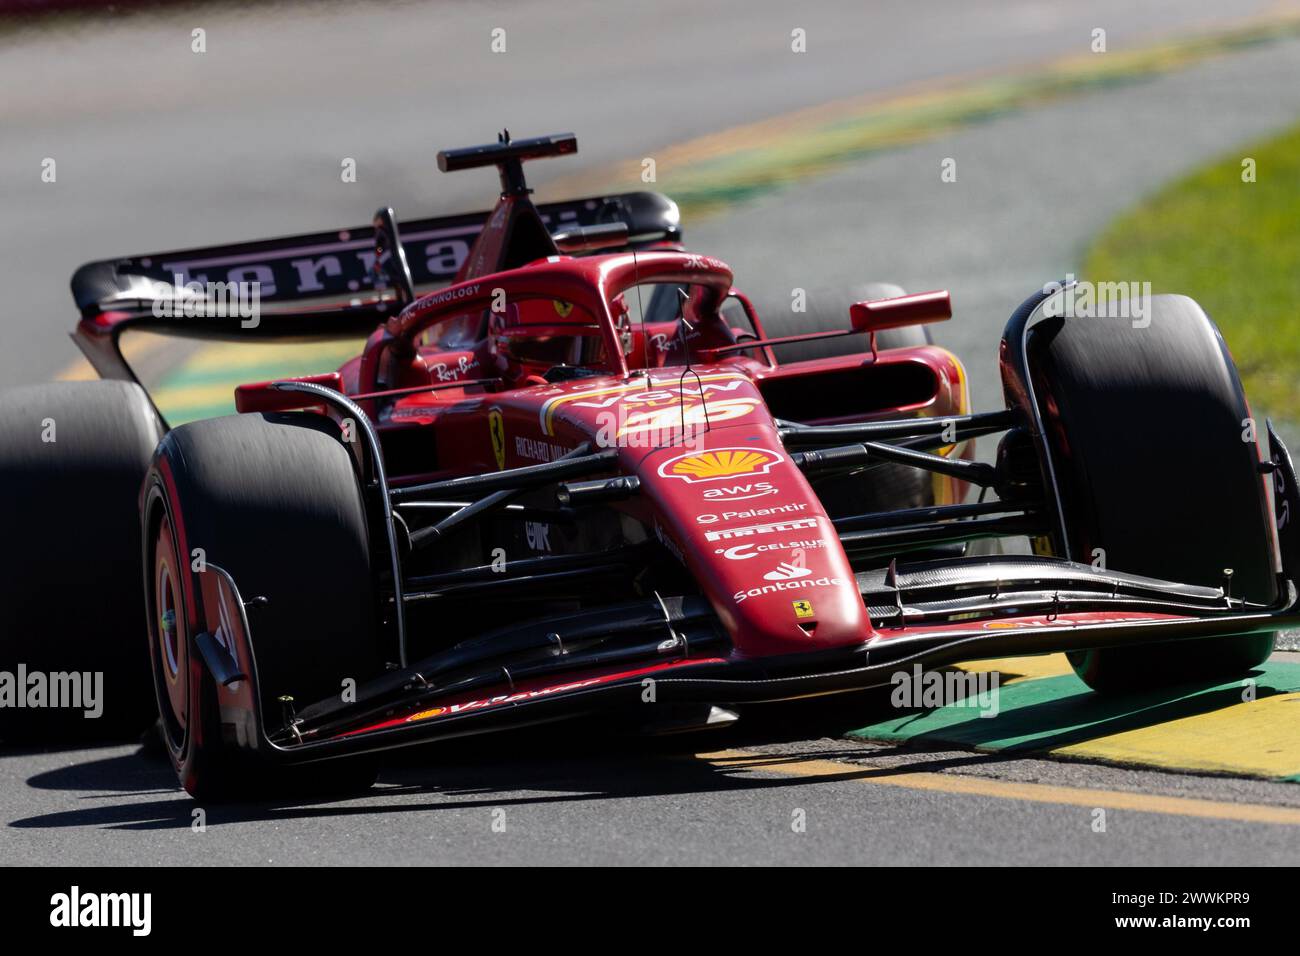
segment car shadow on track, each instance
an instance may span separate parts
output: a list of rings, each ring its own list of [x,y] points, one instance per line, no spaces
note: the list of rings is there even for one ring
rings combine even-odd
[[[878,692],[835,702],[812,701],[748,710],[740,724],[729,730],[654,738],[619,737],[596,725],[552,726],[475,739],[465,739],[390,755],[375,787],[363,793],[331,797],[204,806],[207,827],[279,820],[443,811],[479,807],[518,806],[768,788],[786,788],[897,773],[899,769],[845,763],[844,774],[820,775],[816,778],[754,776],[770,758],[757,754],[754,760],[709,761],[695,756],[734,747],[784,745],[780,759],[787,764],[805,760],[846,760],[908,752],[848,742],[841,735],[861,724],[864,714],[883,713],[889,704]],[[165,830],[191,827],[197,805],[176,787],[171,767],[146,745],[131,752],[99,756],[31,776],[27,782],[33,788],[83,793],[87,805],[13,820],[8,826],[27,829],[88,827],[129,830]],[[973,753],[960,759],[908,761],[905,769],[930,773],[954,765],[985,764],[1007,758]],[[800,741],[820,740],[817,746],[798,747]]]
[[[880,691],[747,709],[738,724],[725,730],[661,737],[620,736],[601,724],[553,725],[476,738],[466,738],[387,754],[377,785],[366,792],[324,798],[284,798],[255,803],[205,805],[208,827],[267,821],[592,801],[737,790],[798,787],[908,772],[928,773],[1014,762],[1025,754],[951,753],[955,748],[921,740],[898,746],[854,742],[843,735],[897,711],[890,707],[887,692]],[[8,826],[33,829],[84,827],[143,830],[191,827],[197,804],[178,789],[168,762],[146,736],[146,744],[130,752],[79,751],[90,758],[31,776],[27,782],[32,788],[83,793],[87,805],[13,820]],[[796,764],[803,761],[846,760],[843,774],[755,776],[767,763]],[[1176,695],[1164,706],[1138,708],[1153,724],[1186,714],[1187,700]],[[778,748],[778,752],[710,761],[696,755],[747,747]],[[1208,694],[1199,704],[1210,709],[1230,702]],[[1116,704],[1131,728],[1133,708]],[[1110,732],[1103,718],[1093,732]]]
[[[629,757],[624,753],[568,754],[557,758],[532,758],[494,765],[466,764],[385,769],[377,786],[362,794],[322,799],[204,806],[207,827],[285,820],[436,812],[487,807],[513,807],[717,792],[799,787],[897,774],[899,769],[845,763],[843,774],[819,775],[815,778],[753,776],[776,758],[756,753],[753,760],[729,760],[721,765],[685,753]],[[130,798],[11,820],[10,827],[32,829],[88,827],[125,830],[166,830],[192,827],[197,804],[175,789],[166,798],[147,800],[136,799],[159,791],[131,793]],[[838,748],[783,752],[778,761],[786,765],[805,760],[848,760],[894,752],[850,745]],[[987,754],[973,754],[954,759],[925,759],[907,764],[908,772],[934,772],[949,767],[979,765],[1009,759]],[[133,759],[124,757],[101,762]]]

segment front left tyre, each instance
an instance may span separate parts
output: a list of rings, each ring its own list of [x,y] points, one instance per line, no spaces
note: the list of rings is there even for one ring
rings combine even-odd
[[[1232,569],[1231,594],[1263,606],[1277,597],[1272,521],[1252,415],[1237,369],[1217,327],[1195,301],[1182,295],[1152,296],[1145,323],[1121,315],[1044,319],[1031,329],[1029,352],[1035,388],[1072,538],[1070,558],[1087,564],[1101,559],[1114,570],[1209,587],[1224,584],[1224,569]],[[1102,693],[1123,693],[1172,685],[1225,681],[1246,675],[1269,659],[1275,634],[1266,632],[1071,652],[1068,657],[1080,679]]]

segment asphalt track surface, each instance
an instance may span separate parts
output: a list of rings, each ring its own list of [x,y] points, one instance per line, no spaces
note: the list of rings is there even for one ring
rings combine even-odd
[[[44,381],[78,356],[66,338],[75,317],[66,283],[76,266],[93,259],[367,223],[379,204],[393,205],[400,217],[483,208],[495,194],[494,170],[440,175],[433,160],[436,149],[490,141],[503,126],[518,136],[574,129],[580,136],[579,156],[528,168],[535,185],[687,139],[851,94],[887,91],[946,76],[1005,70],[1087,50],[1093,27],[1105,27],[1110,50],[1135,47],[1180,28],[1204,28],[1269,9],[1263,0],[1226,4],[1212,0],[1101,0],[1088,6],[1035,0],[831,2],[803,4],[795,15],[782,0],[610,4],[602,0],[567,0],[563,3],[350,3],[222,8],[218,5],[0,37],[0,210],[4,210],[0,280],[5,296],[0,382]],[[770,222],[751,237],[755,247],[793,248]],[[357,160],[357,183],[341,183],[340,164],[345,156]],[[790,31],[807,30],[808,53],[790,53]],[[490,52],[491,30],[505,29],[506,53]],[[190,52],[193,29],[206,30],[206,54]],[[55,159],[57,182],[41,183],[41,162]],[[858,227],[835,239],[857,241]]]
[[[1264,5],[1102,3],[1080,13],[1066,3],[943,4],[828,4],[791,18],[781,5],[645,5],[615,16],[606,5],[565,4],[563,18],[528,5],[330,9],[318,14],[203,11],[62,37],[0,38],[0,88],[20,91],[0,104],[0,207],[6,211],[0,279],[9,291],[0,374],[12,382],[48,379],[72,359],[67,275],[87,258],[363,222],[381,201],[408,215],[480,206],[492,183],[485,173],[442,178],[432,171],[433,149],[481,141],[502,124],[521,134],[575,127],[582,170],[745,121],[864,91],[888,92],[948,74],[1013,69],[1085,49],[1092,26],[1105,25],[1113,48],[1264,9]],[[321,803],[205,808],[207,832],[194,832],[192,802],[176,789],[170,768],[135,745],[82,750],[0,751],[0,846],[4,863],[122,864],[617,863],[1271,864],[1300,862],[1300,786],[1284,783],[841,739],[883,712],[871,696],[746,715],[739,728],[703,740],[629,741],[576,732],[466,743],[393,761],[368,795]],[[1093,231],[1156,183],[1300,116],[1300,44],[1281,41],[1144,82],[1030,109],[854,165],[687,228],[693,245],[725,257],[753,292],[786,296],[790,286],[889,280],[914,288],[950,287],[960,312],[938,338],[967,358],[977,408],[997,403],[993,345],[1006,315],[1034,286],[1072,269]],[[828,47],[813,66],[787,53],[792,25]],[[506,25],[510,53],[487,60],[488,29]],[[187,42],[193,25],[208,29],[209,54],[197,64]],[[338,182],[339,157],[358,157],[359,183]],[[41,157],[58,158],[58,186],[38,183]],[[939,186],[938,161],[958,158],[958,183]]]

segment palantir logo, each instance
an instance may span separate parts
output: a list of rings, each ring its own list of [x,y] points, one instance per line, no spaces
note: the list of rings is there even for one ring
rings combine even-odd
[[[131,928],[134,936],[148,936],[151,931],[151,909],[152,901],[150,893],[82,893],[77,885],[73,885],[68,893],[56,893],[51,898],[50,925],[57,928],[101,928],[124,927]]]

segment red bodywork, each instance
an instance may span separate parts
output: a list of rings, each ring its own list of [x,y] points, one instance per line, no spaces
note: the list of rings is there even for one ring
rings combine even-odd
[[[778,365],[760,348],[710,356],[710,350],[736,344],[738,331],[725,325],[715,311],[732,290],[732,271],[717,259],[674,250],[545,259],[513,270],[463,280],[417,300],[370,335],[363,353],[340,369],[306,379],[355,397],[373,420],[383,440],[420,433],[421,465],[387,475],[393,487],[553,461],[583,444],[617,447],[619,472],[639,478],[643,495],[620,506],[682,561],[709,600],[732,641],[726,659],[710,653],[642,668],[592,668],[561,681],[543,680],[502,687],[345,732],[346,737],[443,716],[459,715],[697,666],[862,647],[874,641],[906,639],[908,628],[879,632],[871,624],[852,570],[819,497],[783,447],[770,404],[785,406],[806,425],[841,424],[903,415],[948,417],[968,412],[964,374],[959,359],[944,349],[928,346]],[[464,348],[422,344],[502,300],[511,303],[559,299],[592,321],[605,366],[596,374],[552,385],[541,378],[547,369],[509,358],[492,314],[487,337]],[[698,322],[688,346],[692,364],[686,366],[677,321],[632,326],[628,345],[622,343],[615,313],[620,295],[644,283],[681,283],[699,291],[685,309]],[[224,632],[241,672],[253,671],[238,615],[220,597],[215,576],[205,602],[209,627]],[[303,408],[303,396],[256,383],[236,389],[239,412]],[[245,711],[247,727],[256,701],[242,681],[220,690],[231,712]],[[931,485],[935,504],[955,503],[965,495],[963,483],[937,476]],[[83,322],[101,332],[112,327],[114,316],[104,313]],[[946,452],[971,455],[969,441]],[[555,331],[530,325],[525,333]]]
[[[417,427],[426,431],[433,467],[423,473],[388,476],[394,485],[553,461],[581,444],[617,446],[621,472],[639,477],[643,495],[627,509],[678,555],[707,595],[743,657],[789,654],[860,645],[874,636],[850,566],[818,497],[783,447],[764,395],[770,382],[838,393],[843,386],[821,384],[860,375],[865,407],[880,403],[871,393],[871,377],[908,365],[928,387],[922,399],[901,407],[893,405],[872,414],[952,416],[966,413],[965,379],[957,357],[938,347],[915,348],[873,358],[867,353],[777,368],[747,354],[726,356],[709,365],[661,365],[672,356],[655,348],[656,340],[676,343],[672,322],[635,330],[626,355],[618,342],[612,310],[615,299],[638,282],[686,283],[712,291],[714,303],[696,303],[701,313],[720,302],[731,289],[732,271],[717,259],[680,252],[650,252],[547,261],[450,286],[415,302],[371,337],[363,355],[342,369],[343,391],[355,397],[433,385],[439,390],[362,400],[382,431]],[[500,293],[511,304],[539,298],[561,300],[595,318],[610,366],[607,374],[556,384],[528,382],[545,368],[510,368],[492,337],[469,349],[411,348],[420,336],[468,313],[485,312]],[[265,408],[278,394],[252,385],[240,391],[240,411]],[[525,384],[514,387],[442,382],[448,374],[473,382],[494,369]],[[825,425],[864,419],[847,399],[845,412],[803,421]],[[700,325],[701,338],[731,339],[732,329]],[[939,502],[954,501],[964,490],[949,481],[938,493]],[[499,415],[502,455],[493,444],[493,423]]]
[[[673,243],[578,258],[554,254],[520,258],[520,235],[544,249],[550,243],[525,192],[507,192],[487,219],[452,283],[395,309],[392,295],[378,294],[366,306],[390,316],[371,332],[363,352],[337,370],[303,380],[352,398],[377,430],[388,487],[399,489],[550,463],[585,450],[616,449],[609,471],[636,481],[640,493],[613,502],[606,522],[619,542],[659,542],[696,583],[726,639],[695,647],[664,614],[662,660],[576,660],[564,674],[518,678],[503,666],[468,691],[421,689],[419,672],[401,703],[307,729],[272,731],[274,717],[259,713],[253,633],[235,582],[221,570],[203,579],[204,624],[230,659],[218,691],[223,723],[235,728],[240,745],[302,760],[382,746],[416,726],[449,725],[500,714],[505,724],[543,719],[548,704],[568,715],[606,691],[633,698],[649,680],[695,701],[778,700],[886,683],[884,667],[924,658],[927,666],[981,656],[1067,649],[1170,627],[1209,634],[1242,624],[1179,614],[1108,610],[1050,613],[1028,610],[938,624],[907,625],[900,591],[897,623],[876,624],[832,516],[782,435],[789,422],[812,427],[964,416],[970,412],[964,370],[955,355],[934,345],[876,350],[874,332],[948,317],[946,292],[854,304],[839,331],[766,340],[759,317],[733,287],[732,270],[716,258],[684,252]],[[120,368],[116,337],[142,314],[103,308],[88,312],[78,328],[78,340],[100,371]],[[345,420],[337,405],[265,382],[241,386],[235,395],[239,412],[308,409]],[[857,333],[866,336],[858,353],[784,364],[775,361],[773,344]],[[677,313],[667,320],[637,322],[627,318],[629,299],[652,284],[684,289]],[[965,502],[966,482],[941,470],[927,475],[923,506],[940,507]],[[574,363],[537,358],[532,346],[554,342],[573,351]],[[973,460],[973,440],[953,440],[937,452],[952,459]],[[741,303],[749,329],[723,315],[726,302]],[[492,627],[491,603],[478,612],[483,631]],[[886,664],[868,663],[875,650],[887,646]]]

